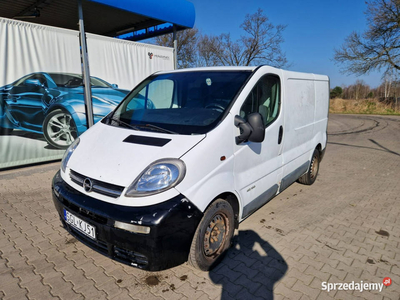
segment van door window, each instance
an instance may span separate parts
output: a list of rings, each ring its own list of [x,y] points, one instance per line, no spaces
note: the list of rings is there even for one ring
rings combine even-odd
[[[240,111],[240,116],[245,119],[247,119],[247,116],[252,113],[257,112],[262,115],[265,127],[272,123],[277,117],[279,113],[280,99],[280,79],[276,76],[270,75],[266,75],[259,80],[250,93],[243,104]]]

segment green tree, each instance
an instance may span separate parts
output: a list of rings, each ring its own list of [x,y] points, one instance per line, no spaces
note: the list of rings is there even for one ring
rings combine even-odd
[[[341,97],[342,93],[343,93],[343,89],[341,87],[337,86],[331,90],[330,93],[330,97],[331,99]]]

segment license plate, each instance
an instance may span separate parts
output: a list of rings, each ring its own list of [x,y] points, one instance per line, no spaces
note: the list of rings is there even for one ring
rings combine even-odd
[[[96,228],[93,226],[84,221],[78,217],[72,214],[66,210],[64,210],[64,218],[66,222],[67,223],[71,226],[79,231],[85,235],[93,239],[96,239]]]

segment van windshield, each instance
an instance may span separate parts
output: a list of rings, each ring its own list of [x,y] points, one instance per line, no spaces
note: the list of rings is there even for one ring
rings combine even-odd
[[[134,89],[104,122],[113,126],[127,127],[138,130],[145,130],[184,134],[203,134],[214,128],[219,122],[246,80],[250,75],[252,71],[190,71],[156,75],[149,77]]]

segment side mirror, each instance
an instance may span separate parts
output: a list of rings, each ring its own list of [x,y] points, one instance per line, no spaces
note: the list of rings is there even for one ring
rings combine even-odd
[[[264,141],[265,135],[265,128],[263,119],[261,114],[259,113],[253,113],[248,116],[248,122],[253,129],[253,130],[249,138],[249,141],[259,143],[263,141]]]
[[[240,135],[235,138],[237,146],[238,145],[245,141],[247,141],[250,136],[252,131],[252,127],[241,117],[238,115],[236,115],[234,119],[234,125],[240,129]]]
[[[111,86],[113,89],[117,89],[118,87],[118,85],[116,84],[111,84]]]
[[[263,120],[261,114],[257,113],[253,113],[248,116],[248,120],[247,122],[239,116],[235,116],[234,122],[235,126],[240,129],[240,135],[236,137],[236,145],[246,141],[249,141],[258,143],[263,141],[265,137],[265,130]]]
[[[38,87],[42,87],[42,85],[39,79],[28,79],[25,81],[25,85],[32,85]]]

